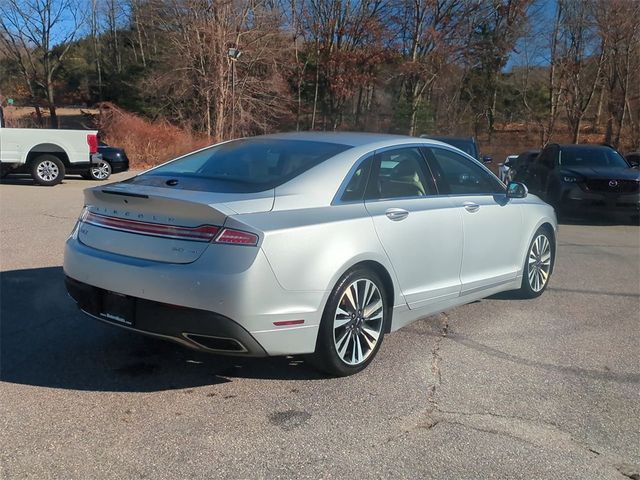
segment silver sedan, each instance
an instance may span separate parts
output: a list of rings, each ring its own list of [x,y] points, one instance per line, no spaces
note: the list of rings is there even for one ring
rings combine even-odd
[[[202,351],[251,356],[306,354],[313,365],[334,375],[350,375],[368,366],[380,348],[384,336],[416,319],[507,290],[517,290],[518,296],[530,298],[542,294],[553,271],[557,223],[553,209],[515,182],[506,187],[478,161],[449,145],[429,139],[365,133],[296,133],[262,136],[217,144],[176,159],[124,181],[85,190],[85,208],[66,244],[64,266],[67,289],[83,311],[94,318],[134,331],[169,339]]]

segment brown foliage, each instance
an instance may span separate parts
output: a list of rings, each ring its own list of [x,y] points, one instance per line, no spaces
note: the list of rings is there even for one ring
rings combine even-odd
[[[138,116],[120,109],[111,103],[103,103],[99,105],[100,113],[93,118],[103,141],[117,147],[124,148],[131,163],[129,167],[133,170],[148,168],[181,155],[205,146],[210,143],[205,136],[199,136],[162,121],[151,122]]]

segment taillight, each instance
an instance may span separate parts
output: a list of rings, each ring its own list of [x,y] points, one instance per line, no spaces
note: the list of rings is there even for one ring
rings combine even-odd
[[[89,147],[89,152],[90,154],[94,154],[98,152],[98,139],[96,134],[87,134],[87,143]]]
[[[253,246],[257,245],[258,241],[258,236],[251,233],[233,229],[225,228],[220,235],[216,238],[215,242],[218,243],[230,244],[243,245]]]
[[[203,225],[196,227],[187,227],[159,224],[152,223],[105,216],[93,213],[86,209],[82,216],[81,221],[85,223],[100,227],[131,233],[184,240],[203,242],[211,242],[215,237],[221,228],[210,225]]]
[[[212,225],[201,225],[197,227],[189,227],[159,224],[102,215],[94,213],[85,207],[80,218],[80,222],[104,228],[130,233],[182,240],[238,245],[256,246],[260,238],[256,235],[248,232],[227,228],[223,228]]]

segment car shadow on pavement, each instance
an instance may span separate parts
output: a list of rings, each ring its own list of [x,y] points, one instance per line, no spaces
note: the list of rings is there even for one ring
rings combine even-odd
[[[617,214],[599,215],[593,214],[578,216],[577,215],[560,215],[557,222],[561,225],[592,226],[613,226],[638,225],[638,219],[637,214],[634,218],[628,215]]]
[[[319,379],[324,377],[310,368],[302,358],[292,357],[261,359],[227,357],[196,352],[172,343],[127,331],[90,319],[80,312],[65,291],[62,267],[52,267],[1,272],[0,281],[0,381],[55,388],[100,391],[146,392],[220,384],[231,381],[235,378],[249,378],[286,380]]]
[[[39,187],[41,186],[35,184],[31,176],[27,174],[12,174],[10,176],[0,180],[0,184],[15,185],[23,185],[28,186]],[[61,181],[64,183],[70,181],[79,181],[88,182],[79,175],[68,175]]]

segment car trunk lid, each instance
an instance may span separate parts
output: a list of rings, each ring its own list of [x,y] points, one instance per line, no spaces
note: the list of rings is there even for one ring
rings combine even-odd
[[[85,207],[78,232],[79,240],[84,244],[95,249],[141,259],[173,263],[190,263],[198,259],[218,233],[228,216],[243,213],[255,213],[269,211],[273,208],[274,190],[252,193],[225,193],[193,191],[127,183],[119,183],[85,190]]]

